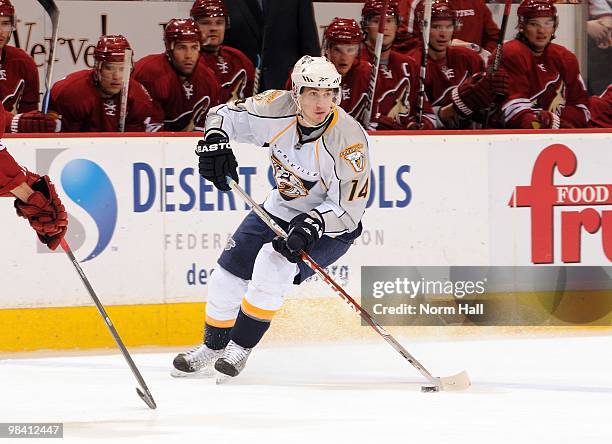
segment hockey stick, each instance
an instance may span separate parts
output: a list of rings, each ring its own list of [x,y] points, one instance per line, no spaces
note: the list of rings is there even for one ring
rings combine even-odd
[[[156,404],[143,378],[122,341],[113,324],[79,264],[65,239],[62,239],[61,244],[62,248],[68,256],[80,277],[94,303],[112,335],[140,386],[136,388],[137,393],[142,400],[146,403],[149,408],[156,409]]]
[[[257,54],[257,65],[255,69],[253,85],[253,90],[252,94],[255,95],[259,93],[260,84],[261,80],[262,58],[262,54]]]
[[[392,336],[340,286],[306,253],[301,251],[301,258],[326,284],[356,312],[360,315],[363,320],[368,324],[390,345],[427,379],[431,386],[422,386],[422,391],[427,392],[435,392],[440,390],[455,391],[467,389],[471,385],[469,377],[465,371],[455,375],[447,377],[435,377],[424,367]],[[250,197],[231,177],[227,177],[227,182],[230,187],[240,195],[243,200],[251,206],[253,210],[261,219],[271,229],[279,236],[287,237],[285,231]]]
[[[378,72],[380,65],[380,61],[384,36],[384,30],[389,0],[383,0],[378,31],[376,38],[374,53],[374,57],[368,88],[368,105],[365,110],[362,123],[364,128],[367,130],[371,129],[371,119],[373,108],[374,96],[377,80]]]
[[[421,54],[421,62],[419,78],[419,86],[417,104],[417,112],[416,121],[419,126],[422,122],[424,107],[425,86],[427,61],[431,24],[432,0],[425,0],[424,11],[424,16],[422,33],[423,37],[423,46]]]
[[[54,0],[37,0],[43,7],[49,16],[52,27],[52,31],[50,51],[45,78],[45,92],[43,96],[42,109],[42,113],[47,113],[50,99],[51,84],[53,77],[53,72],[55,53],[57,44],[59,24],[60,12]]]
[[[490,73],[494,73],[498,70],[502,55],[502,51],[507,25],[509,18],[512,0],[505,0],[505,4],[499,38],[497,44],[495,57],[492,65],[489,70]],[[492,108],[490,105],[486,110],[485,120],[483,125],[483,129],[488,128],[489,121]]]
[[[132,50],[128,48],[124,51],[123,71],[123,75],[121,96],[121,100],[119,118],[119,125],[118,123],[119,132],[125,132],[125,128],[127,115],[127,105],[128,101],[129,85],[131,73]]]

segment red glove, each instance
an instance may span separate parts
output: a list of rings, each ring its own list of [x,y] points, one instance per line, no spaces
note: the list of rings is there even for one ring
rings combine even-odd
[[[407,130],[431,130],[435,129],[434,126],[431,121],[427,118],[423,117],[421,123],[417,123],[416,118],[417,117],[411,117],[408,122],[408,123],[405,128]]]
[[[13,133],[44,133],[59,132],[61,129],[61,121],[58,115],[52,112],[45,114],[39,111],[32,111],[14,116],[10,125],[10,131]]]
[[[474,112],[491,107],[498,97],[495,95],[503,97],[507,95],[509,82],[507,73],[501,69],[493,73],[486,74],[482,72],[472,75],[469,81],[463,83],[452,90],[451,96],[454,107],[457,112],[461,117],[466,118],[470,117]]]
[[[47,245],[51,250],[55,250],[66,233],[68,223],[66,211],[57,194],[55,189],[48,176],[41,176],[28,172],[27,182],[35,192],[29,196],[27,203],[17,199],[14,203],[18,216],[27,219],[31,226],[36,232],[41,242]]]
[[[571,126],[554,113],[542,110],[539,110],[525,113],[520,117],[520,128],[531,129],[549,129],[570,128]]]

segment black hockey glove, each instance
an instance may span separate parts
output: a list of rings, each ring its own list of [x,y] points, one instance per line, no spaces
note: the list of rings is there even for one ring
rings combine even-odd
[[[300,214],[291,220],[287,238],[279,236],[273,239],[272,244],[274,249],[292,263],[296,263],[300,258],[300,252],[303,251],[309,254],[316,242],[320,239],[324,232],[324,222],[315,210],[313,212]]]
[[[199,171],[200,175],[214,184],[216,188],[229,192],[230,188],[226,180],[226,176],[230,176],[238,183],[238,178],[237,169],[238,165],[235,157],[232,151],[227,134],[222,129],[211,129],[205,133],[204,139],[199,141],[196,149],[196,153],[199,157]]]

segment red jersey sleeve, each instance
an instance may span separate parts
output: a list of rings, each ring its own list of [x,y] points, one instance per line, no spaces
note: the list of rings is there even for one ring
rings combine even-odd
[[[18,186],[26,180],[25,171],[17,163],[2,143],[0,141],[0,197],[13,197],[9,193],[10,191]]]
[[[127,114],[125,128],[125,132],[156,132],[163,128],[164,120],[164,114],[159,104],[153,100],[144,86],[135,80],[131,80],[130,85]]]
[[[518,45],[514,44],[515,40],[503,45],[503,56],[501,57],[500,66],[504,68],[512,80],[509,85],[509,93],[505,100],[501,103],[501,118],[506,128],[522,128],[522,122],[525,117],[530,117],[531,120],[536,120],[537,117],[532,109],[532,105],[530,99],[530,88],[528,75],[529,71],[529,64],[523,52]],[[494,61],[495,53],[493,53],[489,60],[490,64]]]
[[[570,127],[579,128],[586,127],[590,118],[590,114],[588,108],[588,94],[583,80],[580,73],[577,58],[567,50],[562,58],[563,79],[566,86],[566,101],[561,110],[560,117],[562,121],[562,127]]]
[[[23,58],[24,70],[24,76],[25,84],[23,96],[18,107],[18,112],[22,113],[35,110],[38,110],[39,104],[39,77],[37,68],[34,60],[30,57]]]

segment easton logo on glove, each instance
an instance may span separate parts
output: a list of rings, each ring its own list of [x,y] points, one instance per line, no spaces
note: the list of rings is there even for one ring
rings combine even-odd
[[[231,150],[231,146],[229,142],[222,142],[209,144],[201,140],[198,144],[196,149],[196,153],[201,154],[199,153],[210,152],[225,150]]]

